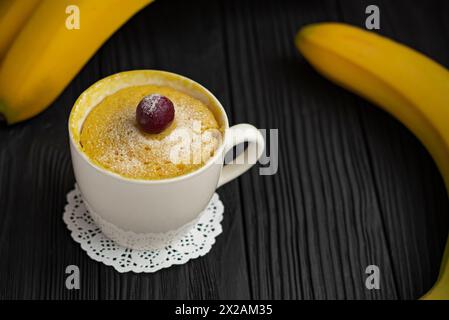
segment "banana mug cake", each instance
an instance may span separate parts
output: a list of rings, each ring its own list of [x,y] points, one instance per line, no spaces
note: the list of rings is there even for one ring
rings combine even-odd
[[[134,179],[155,180],[172,178],[189,173],[202,167],[215,153],[222,140],[222,131],[214,115],[203,102],[187,94],[169,87],[152,85],[143,85],[124,88],[104,98],[88,115],[82,127],[80,137],[80,144],[84,152],[94,163],[103,168],[125,177]]]

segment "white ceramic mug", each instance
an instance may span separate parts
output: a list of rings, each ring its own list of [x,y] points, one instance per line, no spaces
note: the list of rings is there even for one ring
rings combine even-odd
[[[256,154],[257,160],[261,155],[265,145],[263,137],[256,128],[248,124],[240,124],[229,128],[227,116],[220,102],[206,89],[192,80],[172,73],[152,70],[136,70],[113,75],[99,81],[83,92],[74,105],[69,118],[69,130],[71,154],[76,181],[83,195],[83,199],[93,218],[104,234],[121,245],[136,249],[153,249],[164,245],[169,239],[187,231],[190,226],[198,219],[200,214],[207,206],[217,188],[242,174],[252,166],[255,161],[244,163],[245,154]],[[147,84],[166,86],[186,93],[204,102],[211,110],[224,130],[223,142],[216,151],[215,156],[199,169],[188,174],[169,179],[155,180],[141,180],[127,178],[102,168],[93,163],[82,150],[79,141],[83,123],[89,113],[101,100],[123,88]],[[225,154],[236,145],[244,142],[249,142],[248,148],[236,160],[236,164],[223,165]]]

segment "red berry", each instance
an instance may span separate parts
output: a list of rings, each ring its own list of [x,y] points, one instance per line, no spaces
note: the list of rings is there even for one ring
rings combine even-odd
[[[152,94],[143,98],[138,105],[136,111],[136,118],[137,122],[142,130],[148,133],[156,134],[161,132],[165,129],[170,125],[174,118],[175,112],[173,103],[166,97],[158,94]]]

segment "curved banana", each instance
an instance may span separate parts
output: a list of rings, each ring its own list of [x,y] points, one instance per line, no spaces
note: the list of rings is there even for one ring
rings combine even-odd
[[[31,15],[41,0],[2,0],[0,3],[0,59],[3,57],[9,47],[27,20]]]
[[[446,186],[449,192],[449,71],[432,60],[412,49],[374,33],[340,23],[322,23],[303,27],[296,36],[296,45],[305,58],[321,73],[329,79],[377,104],[404,123],[420,140],[426,147],[432,156],[443,176]],[[439,277],[435,285],[423,298],[428,299],[449,299],[449,240],[442,261]]]
[[[0,115],[10,124],[27,119],[37,114],[50,105],[108,37],[137,12],[153,0],[56,0],[43,0],[19,34],[8,51],[0,67]],[[66,21],[71,16],[65,10],[70,6],[79,8],[80,29],[67,28]]]

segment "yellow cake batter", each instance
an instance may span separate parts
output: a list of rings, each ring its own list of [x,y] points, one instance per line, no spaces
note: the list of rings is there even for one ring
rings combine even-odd
[[[107,97],[90,112],[83,125],[80,140],[81,147],[85,153],[94,163],[108,170],[129,178],[150,180],[176,177],[193,171],[204,165],[214,154],[221,141],[222,135],[221,130],[213,114],[204,103],[186,94],[168,87],[145,85],[125,88]],[[165,130],[158,134],[149,134],[144,132],[138,127],[135,117],[136,108],[142,98],[151,94],[159,94],[165,96],[173,102],[175,110],[175,117],[173,123]]]

